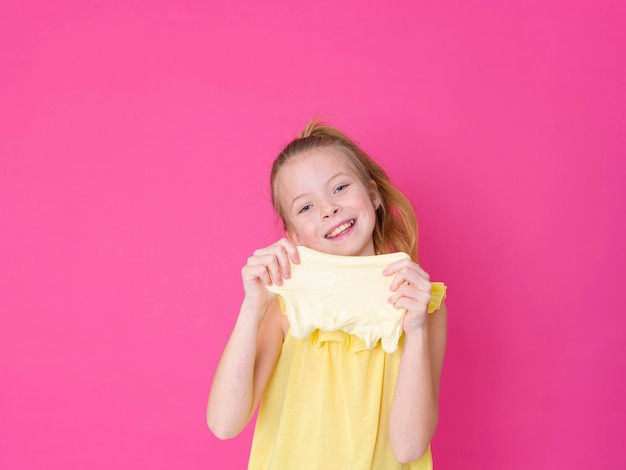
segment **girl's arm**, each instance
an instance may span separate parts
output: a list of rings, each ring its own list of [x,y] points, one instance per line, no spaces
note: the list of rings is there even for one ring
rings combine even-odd
[[[245,295],[238,318],[223,353],[215,373],[207,406],[207,422],[209,427],[218,438],[224,439],[236,436],[246,425],[252,417],[268,383],[280,352],[287,324],[275,296],[264,287],[272,283],[282,284],[282,279],[290,277],[290,261],[298,262],[297,251],[294,245],[284,239],[271,246],[255,252],[242,271]]]
[[[389,430],[390,442],[395,455],[402,462],[406,463],[419,459],[426,451],[436,429],[438,418],[438,404],[439,386],[446,346],[447,308],[443,303],[438,311],[430,316],[427,312],[431,288],[428,274],[416,264],[408,260],[403,260],[389,267],[385,274],[397,273],[391,287],[395,292],[390,299],[397,308],[406,308],[407,312],[403,325],[405,336],[404,343],[389,421]]]

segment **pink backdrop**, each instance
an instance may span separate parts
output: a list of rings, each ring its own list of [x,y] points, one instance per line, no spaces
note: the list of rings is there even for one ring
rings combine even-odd
[[[0,5],[0,469],[245,468],[252,427],[232,441],[220,442],[205,426],[205,405],[214,369],[233,322],[241,299],[240,269],[251,252],[280,236],[269,202],[267,179],[271,159],[313,114],[324,113],[350,133],[383,164],[417,208],[421,230],[420,255],[433,278],[449,284],[449,346],[442,383],[440,424],[432,446],[437,469],[624,468],[625,356],[621,343],[626,323],[618,296],[625,278],[624,133],[625,3],[548,1],[334,2],[123,1],[101,2],[24,0]]]

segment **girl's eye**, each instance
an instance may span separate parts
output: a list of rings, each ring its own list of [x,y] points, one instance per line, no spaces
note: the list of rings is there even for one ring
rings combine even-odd
[[[340,184],[335,190],[335,192],[340,192],[344,190],[348,187],[348,184]]]
[[[311,205],[307,205],[303,206],[300,210],[299,213],[302,213],[308,211],[311,207]]]

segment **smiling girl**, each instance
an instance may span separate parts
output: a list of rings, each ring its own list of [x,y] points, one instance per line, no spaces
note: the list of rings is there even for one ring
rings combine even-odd
[[[245,299],[214,376],[206,417],[210,428],[219,439],[234,437],[247,425],[261,402],[249,463],[250,469],[432,469],[430,442],[437,426],[439,385],[446,344],[447,315],[444,284],[431,282],[428,275],[417,263],[417,228],[412,207],[403,194],[390,183],[385,171],[338,129],[313,122],[275,159],[271,174],[272,202],[284,225],[286,237],[253,253],[242,270]],[[395,353],[384,352],[380,343],[369,349],[357,337],[340,331],[318,333],[304,339],[295,339],[278,299],[267,287],[280,286],[291,277],[292,265],[300,262],[298,245],[331,255],[368,257],[402,251],[411,257],[390,263],[381,273],[392,278],[388,300],[395,308],[406,310],[402,323],[403,334]]]

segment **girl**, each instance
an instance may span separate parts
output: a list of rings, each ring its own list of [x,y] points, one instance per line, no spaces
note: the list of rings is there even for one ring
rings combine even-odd
[[[351,140],[337,129],[313,122],[275,159],[271,173],[272,202],[284,225],[286,237],[253,253],[242,270],[245,296],[233,330],[215,373],[207,409],[208,426],[219,439],[235,437],[252,418],[262,398],[249,461],[250,469],[432,469],[430,442],[437,424],[439,385],[445,350],[447,313],[444,301],[445,285],[430,282],[428,274],[417,264],[417,230],[414,212],[408,200],[391,184],[385,172]],[[386,353],[379,344],[368,350],[358,338],[340,331],[316,333],[300,341],[291,336],[287,317],[282,313],[278,298],[265,287],[273,284],[279,286],[290,277],[291,263],[299,264],[298,245],[333,255],[368,256],[404,250],[412,258],[396,261],[385,268],[383,275],[392,277],[389,300],[395,308],[407,310],[402,323],[403,335],[395,353]]]

